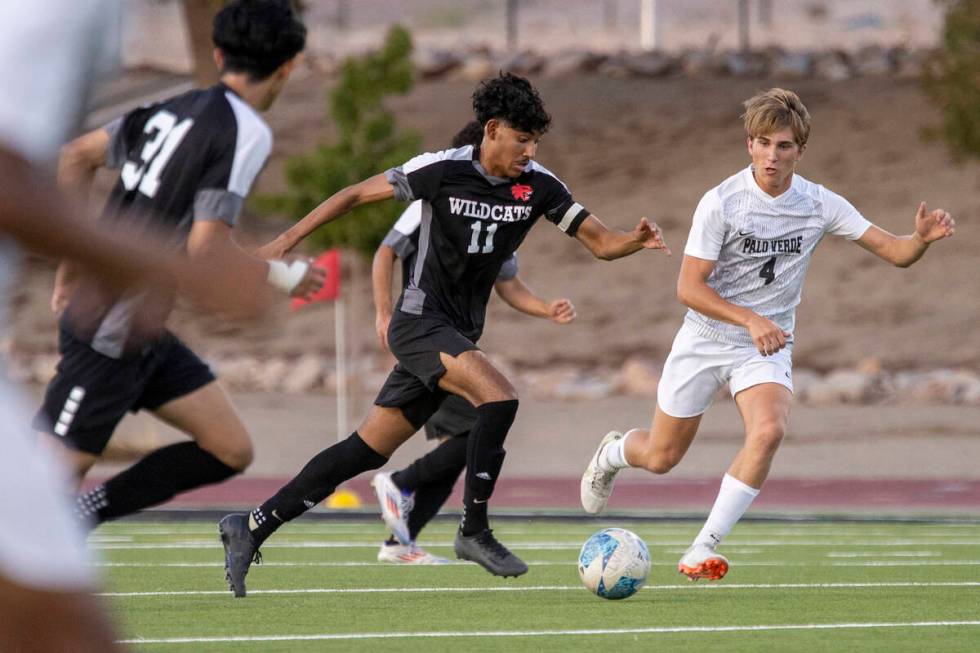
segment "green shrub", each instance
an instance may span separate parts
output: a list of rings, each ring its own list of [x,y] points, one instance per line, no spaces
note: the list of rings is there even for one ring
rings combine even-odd
[[[412,45],[411,36],[406,29],[396,26],[391,29],[381,50],[364,56],[348,58],[342,66],[339,81],[329,95],[328,114],[336,126],[337,138],[332,142],[318,144],[311,152],[288,159],[285,169],[288,190],[280,195],[263,195],[256,200],[256,207],[261,213],[285,215],[298,221],[317,205],[337,191],[406,161],[419,152],[421,139],[415,131],[399,129],[394,116],[383,104],[388,95],[409,93],[414,83],[411,59]],[[367,256],[371,256],[405,206],[401,202],[387,201],[362,207],[311,234],[306,240],[317,249],[339,246],[353,249]]]
[[[940,105],[943,115],[942,135],[955,152],[962,155],[980,156],[980,0],[941,0],[947,7],[940,51],[925,72],[924,81],[928,92]]]

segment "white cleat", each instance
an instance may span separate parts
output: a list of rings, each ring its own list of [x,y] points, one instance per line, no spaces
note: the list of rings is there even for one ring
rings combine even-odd
[[[439,565],[450,564],[449,560],[432,554],[414,544],[406,545],[398,543],[390,544],[386,543],[382,544],[377,557],[378,561],[396,564],[421,565]]]
[[[729,569],[729,562],[726,557],[716,552],[713,547],[703,544],[696,544],[689,547],[678,563],[678,572],[685,575],[692,581],[700,579],[719,580],[725,576]]]
[[[413,543],[407,523],[408,516],[414,505],[414,494],[405,495],[395,484],[388,473],[377,473],[372,479],[371,483],[378,500],[383,520],[396,539],[404,545],[411,546]]]
[[[581,502],[585,511],[590,514],[597,514],[604,509],[612,493],[615,477],[618,470],[607,472],[600,468],[598,463],[600,456],[607,445],[623,437],[623,434],[617,431],[610,431],[603,438],[582,477],[580,489]]]

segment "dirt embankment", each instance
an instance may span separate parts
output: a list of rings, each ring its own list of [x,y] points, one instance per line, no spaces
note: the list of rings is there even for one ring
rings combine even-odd
[[[539,367],[568,363],[588,367],[617,365],[634,355],[662,361],[685,311],[674,298],[674,288],[691,215],[702,193],[748,163],[738,117],[742,99],[776,82],[764,80],[620,80],[584,75],[577,79],[542,80],[539,89],[555,119],[539,150],[539,161],[566,181],[576,198],[609,225],[628,230],[644,215],[660,223],[675,253],[672,259],[648,251],[612,264],[593,260],[586,250],[542,220],[519,251],[522,277],[544,296],[572,298],[580,318],[567,328],[518,315],[494,299],[482,347],[514,366]],[[865,78],[839,83],[808,81],[794,85],[813,115],[812,139],[798,171],[847,197],[866,217],[890,232],[909,233],[918,200],[949,209],[959,222],[956,238],[936,245],[921,262],[907,270],[892,268],[853,244],[830,237],[815,254],[798,315],[796,365],[825,371],[874,356],[888,369],[980,366],[980,280],[973,216],[980,214],[979,164],[954,161],[942,143],[922,139],[922,131],[939,123],[939,115],[915,82]],[[179,311],[172,328],[203,352],[290,356],[309,351],[333,354],[333,307],[319,306],[293,315],[282,309],[259,325],[237,326]],[[276,134],[276,151],[258,186],[259,192],[282,188],[283,161],[332,129],[323,115],[325,81],[311,73],[292,84],[268,118]],[[470,83],[443,81],[419,84],[411,95],[395,103],[402,124],[420,130],[427,148],[442,149],[456,128],[469,118]],[[14,305],[13,336],[17,348],[29,351],[53,350],[54,326],[48,308],[51,267],[35,263]],[[375,353],[367,264],[359,263],[347,285],[354,353]],[[248,216],[243,221],[243,240],[260,241],[279,227]]]

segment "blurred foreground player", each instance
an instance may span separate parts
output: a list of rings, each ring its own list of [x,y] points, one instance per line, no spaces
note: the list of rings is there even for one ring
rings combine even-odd
[[[745,442],[723,478],[718,497],[702,530],[679,562],[678,570],[692,579],[720,579],[728,572],[729,562],[715,550],[760,492],[786,428],[792,395],[792,357],[796,307],[800,301],[803,282],[814,248],[827,233],[847,238],[891,264],[905,268],[916,262],[933,242],[953,235],[954,221],[942,208],[927,212],[924,201],[918,206],[911,235],[895,236],[870,223],[844,198],[795,174],[796,164],[804,154],[810,131],[810,114],[794,92],[773,88],[746,101],[744,119],[751,165],[706,193],[696,209],[678,281],[677,298],[690,309],[665,362],[651,428],[605,435],[581,479],[581,498],[584,509],[592,514],[602,511],[611,493],[616,472],[625,467],[638,467],[664,475],[680,462],[696,435],[701,417],[726,382],[745,424]]]
[[[211,259],[191,261],[166,249],[160,241],[100,231],[76,220],[85,212],[84,206],[59,194],[52,169],[59,145],[77,128],[95,74],[114,60],[103,44],[113,41],[105,28],[118,24],[119,3],[114,0],[51,0],[42,7],[21,3],[0,3],[0,140],[0,296],[0,311],[7,306],[9,286],[17,277],[17,244],[47,256],[70,258],[113,288],[122,289],[137,284],[166,287],[179,286],[203,305],[255,315],[265,304],[265,266],[231,248],[217,247]],[[90,593],[96,583],[85,553],[84,536],[66,500],[69,492],[68,476],[56,460],[35,448],[24,400],[0,373],[0,436],[4,449],[0,462],[0,585],[0,651],[97,653],[118,650],[99,599]],[[0,329],[6,330],[5,319],[0,315]]]

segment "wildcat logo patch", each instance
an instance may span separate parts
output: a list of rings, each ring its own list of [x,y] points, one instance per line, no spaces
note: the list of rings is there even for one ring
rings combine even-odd
[[[512,195],[515,200],[528,201],[533,191],[532,187],[528,185],[518,184],[514,184],[511,188]]]

